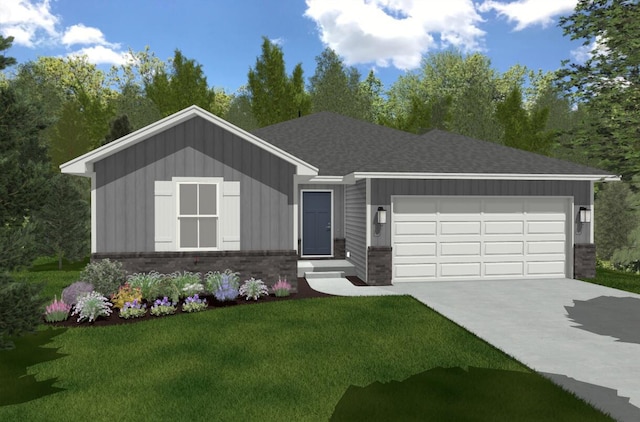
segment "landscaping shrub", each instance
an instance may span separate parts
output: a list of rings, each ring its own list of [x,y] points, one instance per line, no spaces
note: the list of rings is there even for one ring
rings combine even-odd
[[[221,302],[228,301],[233,301],[238,297],[239,293],[238,283],[231,274],[225,274],[227,273],[221,275],[221,279],[219,283],[215,282],[218,286],[217,289],[213,292],[216,299]]]
[[[131,302],[126,302],[120,310],[119,315],[122,318],[126,319],[142,317],[146,314],[146,304],[142,304],[138,299],[135,299]]]
[[[208,305],[206,299],[200,299],[198,294],[194,294],[193,296],[187,297],[185,301],[182,306],[183,311],[191,313],[196,312],[202,311],[206,309]]]
[[[112,305],[105,296],[102,295],[98,292],[94,291],[78,297],[77,302],[71,315],[78,315],[78,323],[88,319],[89,323],[101,316],[107,316],[113,313],[111,309]]]
[[[203,290],[203,286],[201,283],[201,273],[193,273],[186,271],[182,273],[178,272],[173,273],[169,276],[178,289],[180,293],[180,298],[184,298],[200,292]]]
[[[71,305],[66,304],[63,300],[58,301],[56,296],[54,297],[54,301],[46,307],[45,314],[45,320],[48,322],[58,322],[67,320],[71,309]]]
[[[176,310],[176,306],[167,299],[169,298],[165,296],[162,300],[158,298],[154,303],[150,310],[151,315],[158,316],[174,314]]]
[[[156,298],[152,296],[152,290],[157,283],[165,276],[155,271],[152,271],[148,273],[136,273],[128,277],[128,283],[131,287],[140,289],[143,299],[150,301]]]
[[[239,287],[239,274],[230,270],[231,269],[226,269],[223,273],[217,272],[209,272],[205,274],[205,286],[206,290],[213,293],[221,287],[224,278],[229,284],[229,285],[238,289]]]
[[[7,274],[0,273],[0,349],[10,349],[14,347],[14,343],[6,339],[6,337],[15,336],[19,336],[35,330],[40,321],[44,307],[45,301],[40,295],[44,285],[19,281],[15,281],[12,277]]]
[[[93,285],[94,290],[106,296],[110,296],[118,291],[118,289],[126,280],[126,273],[122,267],[121,263],[117,261],[112,261],[108,259],[92,262],[87,265],[80,275],[80,279]]]
[[[285,279],[279,278],[279,280],[272,286],[272,290],[275,294],[276,297],[285,297],[290,295],[291,287],[291,286],[287,281],[285,277]]]
[[[67,287],[62,291],[62,301],[70,305],[75,305],[79,296],[94,291],[94,286],[89,283],[81,281],[73,283]]]
[[[251,299],[258,300],[259,297],[268,295],[268,288],[261,279],[256,280],[253,277],[245,281],[239,290],[240,295],[245,296],[247,300]]]
[[[171,277],[167,276],[162,276],[153,284],[150,291],[150,295],[146,300],[152,300],[157,298],[166,297],[170,298],[174,302],[178,302],[180,297],[180,292],[178,288]]]
[[[118,292],[111,297],[111,301],[116,308],[122,309],[126,302],[133,302],[134,300],[141,301],[142,297],[141,289],[138,287],[132,287],[129,283],[125,283],[124,285],[119,288]]]

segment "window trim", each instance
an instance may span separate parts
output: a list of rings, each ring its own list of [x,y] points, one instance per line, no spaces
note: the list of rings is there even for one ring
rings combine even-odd
[[[221,246],[222,239],[221,230],[222,224],[221,222],[223,218],[221,202],[222,200],[223,178],[211,177],[212,178],[182,177],[174,177],[172,180],[174,184],[175,200],[176,207],[175,212],[176,229],[175,246],[175,251],[218,251],[223,250]],[[209,185],[216,185],[216,212],[215,217],[217,218],[216,235],[216,247],[181,247],[180,228],[180,218],[182,217],[180,213],[180,186],[190,184],[198,186],[206,184]],[[185,215],[184,217],[190,217],[197,218],[201,216],[198,214],[197,216]],[[204,217],[213,217],[213,215],[205,214]]]

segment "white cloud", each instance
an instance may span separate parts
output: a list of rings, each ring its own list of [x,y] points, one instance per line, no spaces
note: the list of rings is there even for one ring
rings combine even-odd
[[[86,26],[80,23],[64,28],[60,27],[61,18],[51,12],[50,0],[0,0],[0,35],[14,37],[14,45],[34,48],[46,45],[50,47],[64,47],[68,49],[75,45],[87,46],[67,55],[86,55],[91,63],[98,64],[121,64],[128,60],[129,54],[121,50],[120,44],[107,42],[104,35],[100,29],[93,27]]]
[[[16,45],[20,45],[28,47],[32,47],[44,41],[44,33],[50,37],[57,37],[56,25],[59,23],[59,18],[51,13],[49,0],[44,0],[39,3],[34,1],[24,0],[2,0],[0,3],[0,32],[5,36],[14,36]]]
[[[530,26],[539,25],[546,27],[554,22],[553,18],[559,16],[572,12],[575,8],[578,0],[530,0],[504,1],[485,0],[482,4],[478,6],[478,10],[484,13],[493,10],[500,16],[505,16],[509,22],[516,22],[515,31],[522,30]]]
[[[466,51],[482,50],[482,39],[485,33],[477,26],[483,21],[471,0],[306,0],[307,8],[304,15],[316,22],[323,42],[344,58],[347,64],[366,63],[374,63],[381,67],[393,66],[400,69],[413,69],[419,66],[423,54],[431,50],[443,47],[454,46]]]
[[[130,62],[133,60],[131,56],[128,52],[119,52],[104,46],[93,46],[80,49],[80,50],[70,53],[69,56],[86,56],[89,62],[97,65],[104,64],[122,65]]]
[[[82,24],[76,24],[78,25],[73,25],[67,28],[60,41],[67,47],[78,44],[87,45],[95,44],[105,46],[115,46],[112,44],[107,42],[102,31],[97,28],[92,27],[88,27]]]
[[[609,51],[601,36],[597,36],[590,44],[583,45],[571,51],[571,55],[577,63],[584,63],[588,60],[592,58],[594,54],[603,55],[608,55]]]

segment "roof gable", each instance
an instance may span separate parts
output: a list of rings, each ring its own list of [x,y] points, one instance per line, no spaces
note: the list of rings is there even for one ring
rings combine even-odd
[[[168,129],[195,117],[200,117],[242,138],[247,141],[264,149],[295,166],[297,174],[314,176],[318,174],[317,168],[286,151],[281,149],[206,111],[194,105],[149,125],[119,139],[88,152],[81,156],[60,165],[62,173],[74,174],[89,177],[93,172],[93,164],[103,159],[132,146]]]

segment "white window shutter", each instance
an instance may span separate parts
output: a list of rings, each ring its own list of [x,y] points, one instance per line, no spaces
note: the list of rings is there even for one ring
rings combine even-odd
[[[223,182],[222,187],[222,207],[220,221],[220,225],[222,233],[222,241],[221,250],[240,250],[240,181],[232,181],[230,182]]]
[[[176,222],[177,218],[175,194],[174,189],[175,185],[173,181],[155,181],[154,192],[154,203],[155,231],[154,235],[155,251],[176,251]]]

